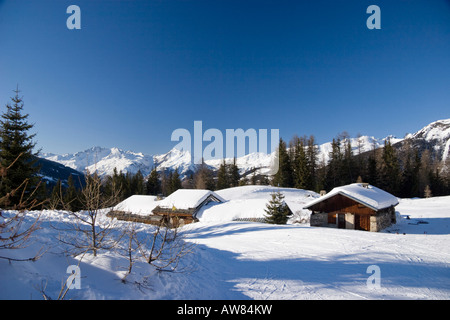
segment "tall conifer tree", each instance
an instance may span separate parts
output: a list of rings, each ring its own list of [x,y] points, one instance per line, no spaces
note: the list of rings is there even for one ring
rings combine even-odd
[[[280,137],[279,144],[277,151],[276,156],[278,160],[279,167],[277,172],[274,176],[272,182],[273,185],[281,187],[293,187],[294,185],[293,172],[291,163],[289,155],[287,151],[286,143]]]
[[[33,125],[28,123],[28,114],[23,114],[23,108],[24,104],[17,87],[15,91],[15,96],[11,98],[13,104],[7,103],[6,110],[1,116],[0,125],[0,160],[2,168],[8,168],[7,174],[3,175],[0,184],[0,196],[4,196],[14,190],[20,187],[25,180],[28,180],[26,187],[25,193],[28,193],[36,187],[39,179],[36,175],[38,169],[35,164],[38,152],[33,151],[35,144],[33,141],[35,134],[28,134],[29,130],[33,128]],[[22,192],[18,192],[9,198],[10,205],[16,205],[20,198]]]

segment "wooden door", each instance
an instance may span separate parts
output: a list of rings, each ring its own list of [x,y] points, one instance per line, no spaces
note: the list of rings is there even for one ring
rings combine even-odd
[[[346,229],[345,228],[345,214],[338,214],[338,228]]]
[[[360,230],[370,231],[370,215],[361,215],[355,214],[355,229]]]
[[[333,214],[329,213],[328,216],[328,224],[336,224],[336,214]]]

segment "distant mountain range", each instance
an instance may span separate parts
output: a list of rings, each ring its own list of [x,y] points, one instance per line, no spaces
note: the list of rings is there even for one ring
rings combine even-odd
[[[68,168],[67,173],[83,173],[87,170],[91,173],[96,172],[102,177],[113,173],[114,168],[125,173],[136,173],[139,169],[145,177],[155,167],[160,171],[177,169],[182,177],[196,171],[198,166],[192,163],[191,154],[187,151],[181,151],[175,148],[162,155],[146,155],[141,153],[113,148],[94,147],[87,150],[71,154],[58,155],[47,153],[41,157],[50,162],[55,162]],[[355,154],[366,152],[375,148],[383,147],[386,139],[390,140],[395,147],[400,148],[407,140],[411,142],[412,146],[422,151],[428,148],[434,158],[443,161],[449,158],[450,144],[450,119],[434,121],[415,133],[406,135],[403,139],[391,136],[381,139],[368,136],[362,136],[358,138],[350,138],[351,145]],[[260,174],[267,174],[274,154],[252,153],[236,159],[241,175],[245,175],[255,170]],[[331,141],[318,146],[319,154],[319,161],[327,163],[331,149]],[[213,170],[217,170],[223,160],[219,159],[216,160],[206,160],[205,164]],[[44,175],[50,179],[53,177],[48,169]],[[58,177],[61,178],[61,171],[63,167],[59,167],[55,172],[59,170]],[[225,159],[228,164],[234,159]]]
[[[116,148],[110,148],[95,147],[72,154],[57,155],[49,153],[41,155],[44,159],[56,162],[82,173],[88,171],[91,173],[97,172],[101,176],[111,175],[115,167],[119,171],[125,172],[136,173],[139,169],[145,175],[149,173],[153,165],[153,156],[146,155],[130,151],[126,151]]]

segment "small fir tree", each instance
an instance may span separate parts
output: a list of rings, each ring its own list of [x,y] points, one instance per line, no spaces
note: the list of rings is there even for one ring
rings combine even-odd
[[[275,224],[286,224],[290,214],[291,214],[289,208],[284,201],[284,195],[280,192],[276,192],[271,194],[272,198],[266,206],[265,213],[266,211],[267,215],[265,219],[266,223]]]

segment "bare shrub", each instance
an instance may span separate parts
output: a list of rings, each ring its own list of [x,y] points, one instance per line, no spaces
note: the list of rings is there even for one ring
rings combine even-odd
[[[91,251],[95,257],[99,249],[112,249],[120,239],[115,239],[110,235],[114,228],[114,220],[108,219],[103,219],[102,223],[98,222],[102,211],[106,211],[113,206],[119,201],[119,190],[115,184],[112,185],[112,190],[109,195],[105,195],[102,189],[102,183],[100,178],[96,174],[90,175],[88,171],[85,176],[85,184],[78,197],[82,210],[76,212],[68,211],[68,213],[73,219],[68,228],[59,230],[65,231],[60,237],[60,241],[71,246],[75,255],[79,254],[83,252]]]
[[[4,211],[0,209],[0,250],[22,249],[28,246],[30,237],[34,231],[38,229],[39,225],[39,219],[40,215],[32,222],[30,226],[23,228],[23,224],[28,211],[33,209],[42,205],[46,200],[40,201],[34,196],[40,186],[40,181],[32,192],[26,192],[28,185],[30,179],[25,179],[19,186],[0,198],[0,206],[11,206],[10,200],[15,194],[20,194],[18,202],[13,204],[12,208],[15,209],[8,214]],[[17,259],[1,255],[0,259],[6,259],[10,261],[34,261],[40,258],[43,253],[42,248],[32,257],[24,259]],[[4,179],[8,176],[8,171],[21,156],[21,154],[7,167],[0,166],[0,184],[2,184]]]

